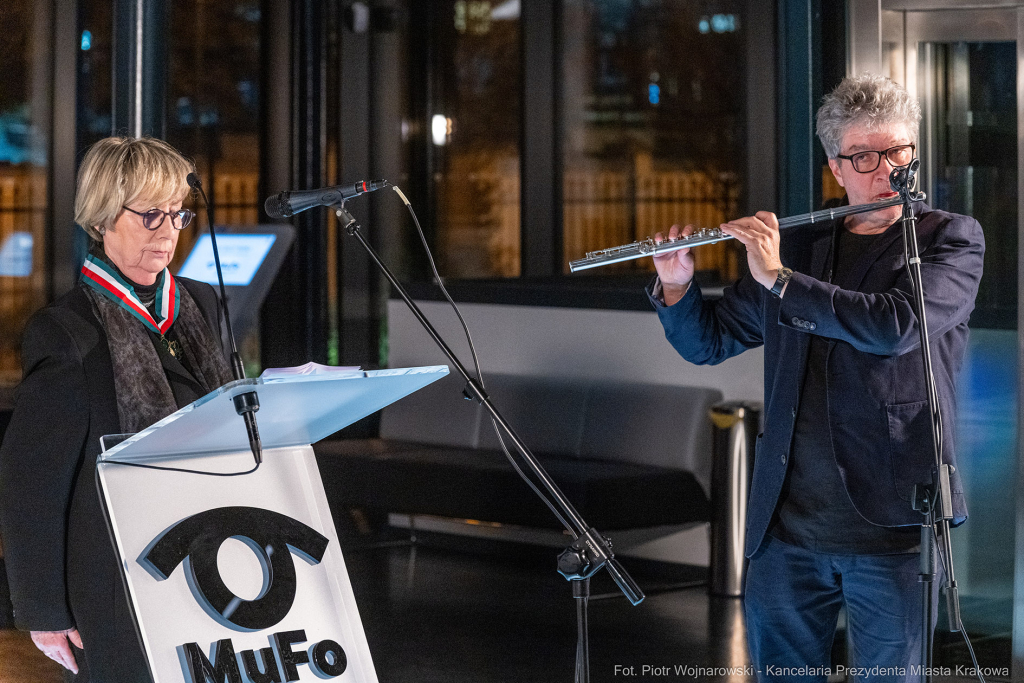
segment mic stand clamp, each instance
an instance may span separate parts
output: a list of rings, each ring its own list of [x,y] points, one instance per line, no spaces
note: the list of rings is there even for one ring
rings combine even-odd
[[[255,416],[260,407],[258,395],[254,390],[234,396],[233,403],[237,414],[242,417],[245,423],[250,442],[250,447],[257,465],[262,463],[262,448]],[[243,377],[235,379],[244,379],[244,374]]]
[[[568,580],[587,580],[603,567],[607,561],[613,557],[610,539],[600,536],[596,529],[590,528],[562,552],[558,558],[558,572]]]
[[[561,511],[560,516],[575,540],[558,558],[558,571],[573,584],[573,596],[577,601],[578,635],[575,683],[589,683],[589,652],[587,634],[587,603],[589,596],[589,578],[603,567],[607,569],[614,582],[633,605],[638,605],[645,598],[644,593],[613,555],[610,541],[585,522],[518,435],[492,404],[489,397],[476,379],[472,376],[408,294],[397,278],[379,256],[363,235],[357,221],[345,207],[344,201],[332,207],[345,232],[360,243],[418,321],[466,382],[462,395],[480,403],[506,434],[547,493]]]

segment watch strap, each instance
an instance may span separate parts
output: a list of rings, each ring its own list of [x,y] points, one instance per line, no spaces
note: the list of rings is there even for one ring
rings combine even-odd
[[[786,267],[782,267],[778,269],[778,273],[776,281],[771,289],[771,293],[777,297],[781,297],[782,291],[786,284],[791,279],[793,272],[792,270]]]

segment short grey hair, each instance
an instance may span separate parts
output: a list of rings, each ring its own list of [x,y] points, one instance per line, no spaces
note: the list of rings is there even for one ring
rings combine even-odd
[[[823,98],[823,103],[817,113],[817,134],[828,157],[833,160],[840,154],[843,137],[855,125],[863,125],[873,131],[892,125],[905,125],[913,143],[917,141],[921,110],[917,100],[909,94],[905,88],[889,78],[865,72],[859,75],[845,78],[834,90]]]
[[[104,232],[113,225],[125,205],[140,200],[158,202],[184,200],[190,191],[186,177],[195,167],[169,144],[156,138],[108,137],[97,142],[86,152],[79,170],[75,206],[75,222],[81,226],[95,242],[102,242]]]

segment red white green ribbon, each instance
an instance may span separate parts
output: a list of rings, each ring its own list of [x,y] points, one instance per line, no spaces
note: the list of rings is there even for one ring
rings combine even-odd
[[[158,318],[154,318],[138,298],[133,287],[126,281],[109,265],[90,253],[81,269],[83,281],[88,285],[130,312],[151,330],[163,336],[172,325],[179,311],[180,300],[177,284],[167,267],[158,275],[156,295]]]

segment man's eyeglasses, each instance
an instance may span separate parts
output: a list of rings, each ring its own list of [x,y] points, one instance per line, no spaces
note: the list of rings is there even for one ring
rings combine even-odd
[[[177,230],[182,230],[190,224],[195,215],[191,210],[183,209],[173,212],[165,212],[156,208],[143,212],[133,210],[124,205],[122,208],[141,217],[144,226],[147,230],[154,231],[160,228],[166,218],[170,216],[172,227]]]
[[[908,165],[913,160],[916,148],[914,144],[896,146],[880,151],[863,151],[850,155],[838,154],[837,158],[849,160],[852,164],[854,170],[860,173],[869,173],[875,171],[880,164],[883,154],[894,168]]]

